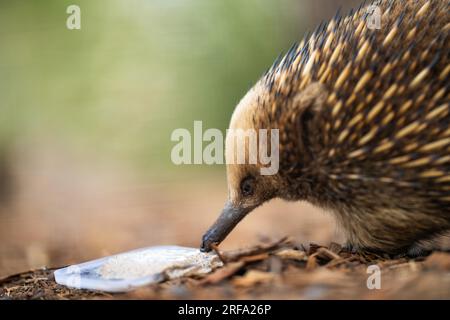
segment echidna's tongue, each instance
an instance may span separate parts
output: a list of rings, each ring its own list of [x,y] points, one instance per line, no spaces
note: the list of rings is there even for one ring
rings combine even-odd
[[[200,249],[207,252],[211,250],[211,244],[218,244],[223,241],[226,237],[233,229],[254,207],[246,208],[236,207],[232,205],[228,200],[220,215],[213,225],[209,229],[203,236],[202,241],[201,247]]]

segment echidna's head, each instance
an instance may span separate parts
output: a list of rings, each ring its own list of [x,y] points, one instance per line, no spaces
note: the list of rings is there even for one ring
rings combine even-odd
[[[296,167],[304,168],[305,163],[308,156],[307,140],[312,138],[302,139],[306,135],[319,135],[314,130],[305,132],[315,126],[319,111],[324,103],[326,92],[321,84],[313,83],[294,95],[282,98],[274,93],[263,79],[256,84],[239,103],[232,116],[226,140],[226,153],[228,192],[228,198],[220,216],[203,237],[202,249],[206,251],[210,249],[211,244],[220,243],[242,219],[251,211],[263,203],[273,198],[278,197],[290,200],[304,199],[307,192],[307,186],[298,188],[287,181],[286,171]]]
[[[261,113],[263,100],[266,94],[264,86],[259,83],[247,93],[237,106],[232,116],[227,134],[225,146],[227,167],[228,195],[229,206],[243,208],[245,212],[249,208],[253,208],[276,196],[280,181],[278,174],[279,164],[279,145],[278,128],[274,128],[272,123],[262,122],[256,115]]]
[[[236,225],[239,221],[255,208],[276,196],[281,188],[282,181],[278,173],[279,160],[278,135],[278,128],[272,128],[260,122],[255,115],[261,112],[261,104],[265,94],[265,86],[258,82],[246,95],[240,102],[233,113],[226,139],[225,148],[225,155],[227,166],[228,198],[221,214],[214,224],[203,237],[202,249],[208,251],[211,244],[220,243]]]

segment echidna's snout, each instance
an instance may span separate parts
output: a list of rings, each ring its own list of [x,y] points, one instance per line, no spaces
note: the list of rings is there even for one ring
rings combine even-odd
[[[226,237],[234,228],[248,213],[254,209],[254,207],[246,207],[238,206],[234,205],[231,201],[227,201],[220,215],[215,222],[203,236],[202,239],[201,250],[207,252],[211,250],[211,245],[218,244],[223,241]]]

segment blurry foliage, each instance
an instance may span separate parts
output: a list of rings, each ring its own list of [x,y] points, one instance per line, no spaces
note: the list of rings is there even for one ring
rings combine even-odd
[[[30,1],[0,1],[0,145],[10,144],[17,140],[27,140],[38,148],[41,141],[50,140],[83,151],[106,157],[112,157],[143,169],[174,168],[170,160],[170,151],[174,143],[169,140],[173,129],[180,127],[192,128],[193,120],[203,120],[206,127],[226,128],[232,111],[239,100],[281,52],[287,50],[294,41],[301,39],[305,30],[305,1],[233,0],[221,1],[199,0],[153,0],[103,1],[81,0],[74,3],[81,7],[82,30],[66,30],[66,7],[74,2],[64,0]]]

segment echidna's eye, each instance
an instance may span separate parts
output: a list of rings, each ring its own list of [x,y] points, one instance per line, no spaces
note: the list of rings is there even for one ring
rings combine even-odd
[[[241,192],[243,196],[250,196],[253,194],[254,188],[254,181],[253,177],[248,177],[244,179],[243,179],[240,186]]]

